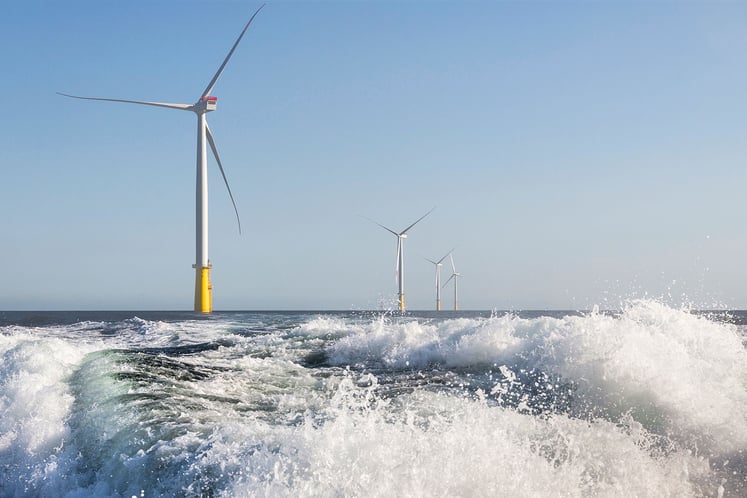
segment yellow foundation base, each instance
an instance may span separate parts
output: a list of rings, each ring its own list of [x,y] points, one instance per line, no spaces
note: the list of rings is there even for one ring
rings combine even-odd
[[[401,294],[399,297],[399,311],[404,312],[405,310],[405,298],[404,294]]]
[[[194,311],[201,313],[212,313],[212,286],[210,280],[210,266],[204,267],[195,267],[196,271],[195,290]]]

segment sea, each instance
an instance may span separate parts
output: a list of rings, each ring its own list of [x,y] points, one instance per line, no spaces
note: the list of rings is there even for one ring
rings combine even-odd
[[[0,312],[0,497],[747,497],[747,311],[698,311],[644,299],[628,301],[620,310],[440,312],[345,311],[341,312],[217,312],[205,316],[187,312]]]

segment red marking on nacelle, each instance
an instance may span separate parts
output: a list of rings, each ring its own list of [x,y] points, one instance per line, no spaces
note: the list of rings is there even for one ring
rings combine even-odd
[[[212,102],[214,103],[218,101],[217,97],[211,96],[201,97],[200,101],[207,102]]]

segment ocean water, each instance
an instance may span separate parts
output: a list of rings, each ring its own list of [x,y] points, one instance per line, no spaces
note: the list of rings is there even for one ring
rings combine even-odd
[[[747,497],[747,351],[745,347],[745,313],[697,313],[641,299],[616,312],[453,313],[309,312],[225,312],[205,317],[177,312],[0,312],[0,497],[87,497],[218,496],[316,497],[471,496],[500,497]]]

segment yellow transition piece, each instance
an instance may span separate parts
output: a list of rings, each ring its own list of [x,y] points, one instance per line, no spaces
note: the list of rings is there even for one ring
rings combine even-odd
[[[210,280],[210,270],[211,266],[205,267],[196,267],[195,297],[194,306],[194,311],[201,313],[212,313],[212,286]]]

